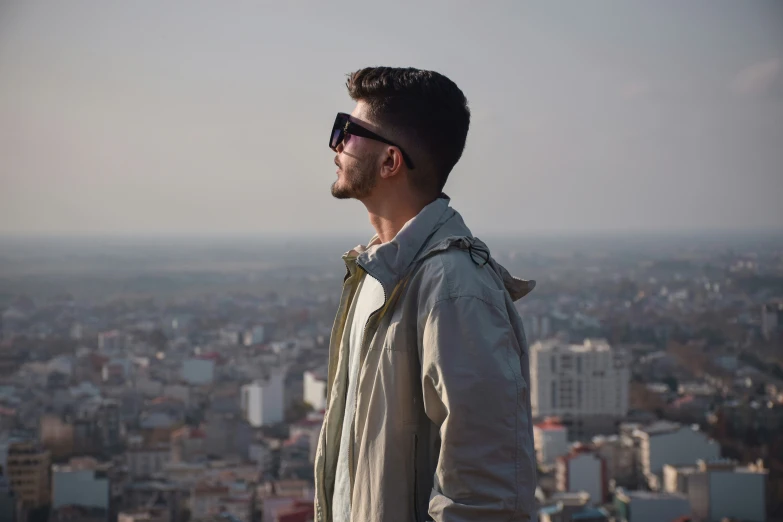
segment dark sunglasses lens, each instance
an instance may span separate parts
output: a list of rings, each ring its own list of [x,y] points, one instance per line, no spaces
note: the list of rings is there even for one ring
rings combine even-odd
[[[342,114],[338,114],[335,120],[333,128],[330,139],[330,149],[336,149],[339,144],[343,141],[344,137],[344,129],[347,118]]]
[[[330,148],[336,149],[337,147],[343,139],[343,128],[334,128],[331,135],[330,144]]]

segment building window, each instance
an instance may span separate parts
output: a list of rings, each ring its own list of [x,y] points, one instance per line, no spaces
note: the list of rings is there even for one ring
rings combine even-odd
[[[582,358],[579,356],[577,356],[576,359],[576,368],[577,374],[581,374],[582,372]]]
[[[555,355],[552,355],[550,359],[551,363],[551,372],[554,373],[556,372],[556,359]]]
[[[553,380],[551,384],[551,400],[552,408],[555,409],[557,408],[557,382]]]

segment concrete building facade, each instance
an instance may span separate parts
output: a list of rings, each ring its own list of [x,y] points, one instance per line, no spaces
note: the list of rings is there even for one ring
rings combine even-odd
[[[29,511],[49,504],[51,496],[50,481],[50,453],[34,442],[18,442],[10,445],[7,460],[7,476],[13,490],[25,511]]]
[[[569,450],[567,429],[556,419],[547,419],[534,425],[534,443],[538,464],[550,465],[555,463],[558,457],[568,454]]]
[[[323,411],[326,407],[326,372],[324,368],[321,370],[314,370],[305,372],[303,376],[303,400],[312,406],[314,411]]]
[[[660,421],[636,431],[634,435],[639,441],[641,470],[648,480],[654,480],[654,476],[662,479],[663,467],[667,464],[674,466],[695,464],[697,460],[713,461],[720,458],[720,445],[696,427],[687,426],[665,421]]]
[[[599,434],[614,431],[615,424],[628,413],[630,372],[628,359],[622,350],[614,349],[604,340],[587,339],[580,345],[567,343],[558,338],[535,342],[531,347],[531,404],[534,418],[556,416],[567,426],[571,438],[579,440]]]
[[[705,522],[719,522],[725,519],[733,519],[751,522],[761,522],[765,521],[766,497],[766,483],[768,471],[761,462],[747,466],[739,466],[735,461],[727,460],[708,462],[701,460],[691,466],[664,466],[663,477],[664,491],[672,493],[679,493],[688,497],[694,517]]]
[[[556,471],[556,486],[558,491],[575,493],[580,492],[585,492],[590,495],[590,504],[595,505],[603,505],[608,495],[608,480],[606,462],[594,451],[583,447],[576,448],[570,454],[557,458]]]
[[[284,408],[283,387],[283,374],[273,374],[263,381],[256,381],[241,388],[241,408],[244,418],[254,427],[275,424],[283,421]]]
[[[52,509],[70,505],[93,508],[99,508],[108,511],[110,507],[111,485],[107,471],[100,466],[92,459],[74,459],[69,466],[52,466]]]
[[[679,494],[645,491],[626,491],[619,487],[615,494],[614,508],[616,513],[616,521],[621,522],[656,522],[671,521],[690,515],[690,505],[687,497]]]

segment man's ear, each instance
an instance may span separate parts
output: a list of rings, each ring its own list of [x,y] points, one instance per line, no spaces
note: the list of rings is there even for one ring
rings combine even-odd
[[[404,165],[404,161],[400,151],[397,147],[389,146],[384,149],[384,154],[382,155],[381,172],[381,178],[390,178],[399,174]]]

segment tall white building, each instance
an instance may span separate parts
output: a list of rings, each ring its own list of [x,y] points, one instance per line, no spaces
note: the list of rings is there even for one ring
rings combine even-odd
[[[581,345],[573,344],[555,338],[534,343],[531,348],[531,397],[533,416],[537,418],[553,416],[560,417],[577,438],[583,435],[582,422],[591,418],[618,419],[626,415],[629,407],[629,391],[630,371],[627,357],[624,352],[613,348],[604,340],[587,339]]]
[[[316,412],[326,409],[326,383],[327,377],[325,368],[321,369],[304,372],[303,379],[303,397],[304,401],[311,405]]]
[[[242,387],[241,400],[241,406],[244,418],[254,427],[278,423],[283,421],[284,415],[283,381],[284,377],[282,373],[272,373],[267,380],[259,380]]]

